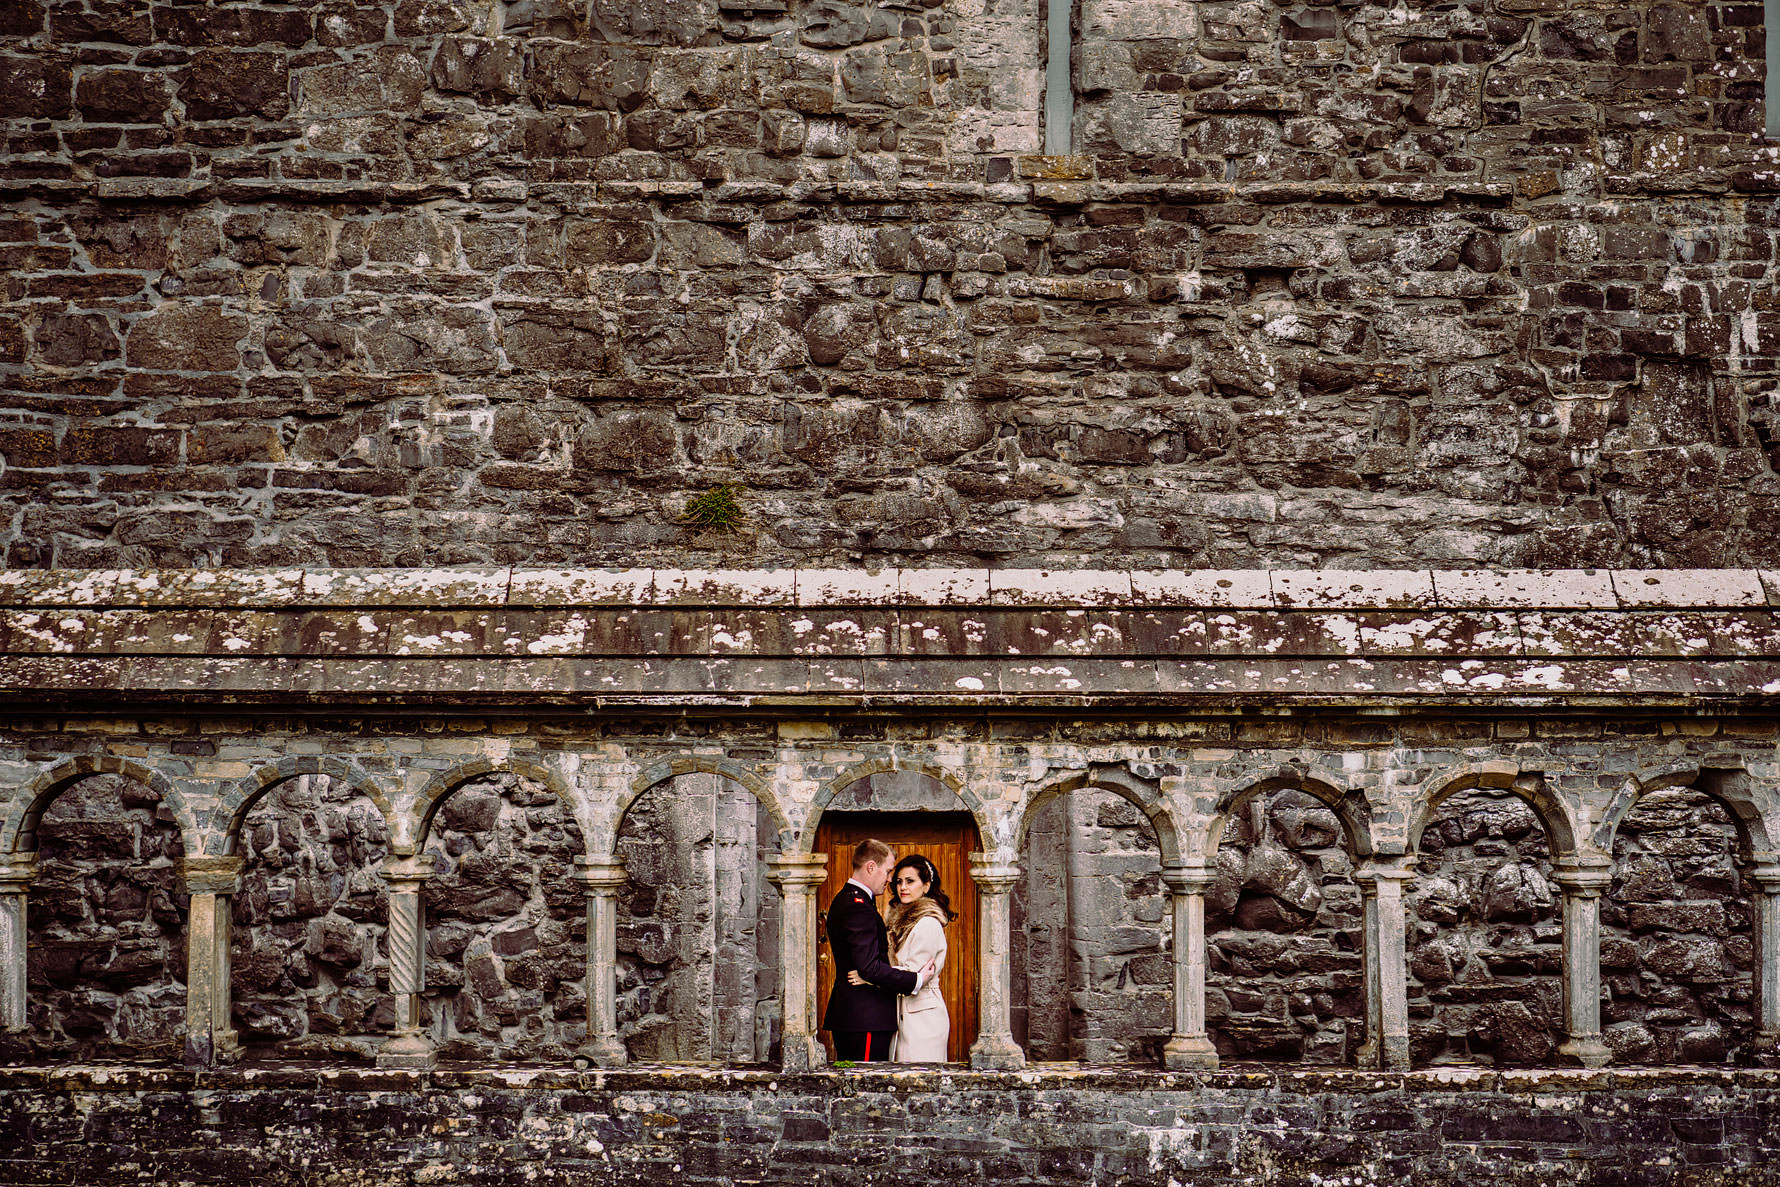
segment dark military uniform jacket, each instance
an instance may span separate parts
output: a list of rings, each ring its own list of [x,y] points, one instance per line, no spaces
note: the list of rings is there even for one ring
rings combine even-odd
[[[898,969],[889,963],[887,930],[870,894],[850,881],[836,894],[827,911],[826,926],[836,975],[824,1015],[823,1028],[832,1032],[894,1031],[897,1027],[896,995],[914,992],[919,978],[916,972]],[[871,984],[855,987],[847,982],[847,972],[856,969]]]

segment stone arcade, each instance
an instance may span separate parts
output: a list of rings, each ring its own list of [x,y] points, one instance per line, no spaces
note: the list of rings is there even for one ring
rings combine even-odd
[[[205,1088],[270,1103],[297,1089],[275,1053],[243,1071],[230,1005],[230,896],[241,891],[240,827],[260,799],[293,779],[326,775],[368,796],[387,824],[387,985],[394,1011],[376,1062],[398,1079],[334,1070],[344,1092],[396,1093],[423,1117],[452,1110],[453,1091],[492,1093],[564,1140],[594,1139],[577,1157],[646,1179],[665,1145],[721,1174],[764,1173],[796,1129],[838,1165],[873,1164],[856,1139],[903,1131],[1006,1162],[1015,1178],[1080,1140],[1066,1123],[1045,1139],[914,1122],[954,1092],[1083,1094],[1106,1103],[1140,1086],[1145,1110],[1219,1101],[1221,1137],[1119,1137],[1099,1162],[1057,1164],[1061,1181],[1121,1166],[1140,1179],[1291,1157],[1382,1166],[1395,1156],[1452,1175],[1495,1134],[1536,1169],[1548,1142],[1594,1141],[1594,1112],[1630,1109],[1658,1128],[1593,1156],[1763,1160],[1770,1140],[1769,1073],[1698,1073],[1646,1094],[1640,1072],[1412,1071],[1407,908],[1443,802],[1476,789],[1525,802],[1549,838],[1551,878],[1562,896],[1562,1062],[1594,1069],[1611,1062],[1602,1024],[1602,911],[1622,822],[1669,787],[1698,791],[1724,811],[1753,918],[1737,1050],[1761,1062],[1780,1039],[1777,725],[1767,689],[1780,677],[1780,575],[1744,571],[1249,573],[1000,570],[559,571],[473,570],[14,572],[1,580],[9,708],[0,1011],[14,1033],[27,1027],[26,931],[38,836],[58,796],[95,775],[123,775],[145,786],[178,827],[188,945],[184,1055]],[[1316,1120],[1317,1149],[1269,1145],[1254,1090],[1299,1100],[1293,1073],[1222,1072],[1207,1018],[1206,891],[1218,881],[1220,843],[1256,799],[1284,789],[1308,797],[1336,819],[1363,902],[1363,1042],[1350,1088],[1441,1119],[1420,1146],[1368,1145],[1363,1119]],[[816,826],[837,794],[891,772],[924,772],[974,816],[983,847],[970,866],[980,907],[979,1024],[966,1073],[903,1073],[881,1084],[826,1076],[815,1033]],[[606,1072],[629,1062],[616,1002],[622,818],[646,793],[694,773],[722,777],[758,800],[777,835],[765,874],[777,891],[778,1073]],[[428,839],[461,787],[500,771],[524,777],[559,799],[585,847],[562,872],[586,893],[584,1067],[535,1091],[495,1070],[433,1073],[437,1012],[426,1009]],[[1157,1073],[1050,1070],[1015,1084],[994,1078],[1028,1062],[1012,1031],[1011,901],[1031,823],[1056,797],[1089,787],[1122,797],[1152,826],[1169,919],[1173,1020]],[[4,1106],[49,1157],[81,1166],[53,1118],[165,1092],[166,1073],[105,1072],[95,1081],[23,1068],[7,1073]],[[1705,1083],[1724,1148],[1669,1136],[1664,1092]],[[709,1137],[625,1130],[627,1108],[648,1128],[714,1109]],[[1528,1090],[1557,1115],[1493,1130],[1475,1110],[1522,1115]],[[723,1151],[733,1124],[784,1126],[765,1146]],[[411,1169],[471,1152],[419,1146],[389,1155]],[[868,1099],[895,1119],[844,1132]],[[326,1141],[302,1147],[333,1168],[355,1157]],[[179,1144],[133,1130],[134,1140],[177,1160]],[[240,1135],[205,1122],[223,1151]]]

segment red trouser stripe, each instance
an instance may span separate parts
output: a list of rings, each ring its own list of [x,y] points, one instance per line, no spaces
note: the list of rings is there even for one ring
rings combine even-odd
[[[863,1061],[871,1061],[871,1040],[872,1036],[870,1032],[866,1032]]]

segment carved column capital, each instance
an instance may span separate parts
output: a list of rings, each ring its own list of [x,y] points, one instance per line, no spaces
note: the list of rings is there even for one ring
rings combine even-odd
[[[1772,864],[1751,866],[1743,871],[1744,876],[1763,893],[1771,895],[1780,894],[1780,865]],[[3,877],[3,867],[0,867],[0,877]]]
[[[1161,879],[1173,894],[1203,894],[1215,880],[1216,872],[1214,868],[1201,864],[1178,864],[1165,866],[1161,869]]]
[[[208,857],[185,856],[176,865],[181,887],[186,894],[204,894],[233,895],[240,890],[241,875],[245,867],[245,858],[240,856]]]
[[[38,854],[33,851],[17,851],[0,855],[0,894],[23,894],[39,873]]]
[[[810,894],[827,879],[828,857],[818,854],[781,854],[766,858],[767,871],[765,877],[780,889],[787,897],[796,893]]]
[[[436,861],[431,855],[422,854],[408,857],[392,857],[386,860],[380,874],[389,885],[392,892],[406,891],[417,894],[424,883],[435,874]]]
[[[577,856],[574,860],[573,878],[582,884],[588,895],[611,895],[629,881],[624,859],[618,856],[602,857]]]
[[[1418,876],[1412,855],[1376,856],[1358,865],[1351,874],[1354,882],[1361,887],[1363,894],[1376,894],[1382,884],[1405,884]]]
[[[1003,854],[995,853],[973,853],[969,855],[971,877],[981,892],[991,894],[1004,894],[1009,892],[1022,875],[1022,870],[1015,860]]]
[[[1598,898],[1612,883],[1612,859],[1603,855],[1583,855],[1562,859],[1554,865],[1550,879],[1567,895],[1588,898]]]

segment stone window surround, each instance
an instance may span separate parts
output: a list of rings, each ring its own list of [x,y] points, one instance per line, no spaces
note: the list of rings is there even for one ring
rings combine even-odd
[[[1495,574],[1168,573],[913,570],[883,574],[463,571],[288,572],[0,574],[8,632],[0,688],[20,708],[48,695],[104,744],[102,753],[0,765],[9,788],[0,828],[0,1024],[24,1026],[25,893],[35,873],[35,825],[57,793],[92,773],[122,774],[155,787],[180,825],[186,849],[181,875],[190,899],[187,1060],[201,1066],[229,1060],[238,1050],[228,1011],[229,898],[241,885],[234,836],[249,806],[273,785],[304,774],[328,774],[366,793],[391,825],[391,984],[398,1023],[379,1061],[392,1066],[430,1066],[434,1052],[418,1021],[424,964],[423,887],[432,870],[422,851],[433,816],[448,795],[477,776],[507,770],[549,785],[573,811],[588,846],[574,873],[587,889],[589,1034],[581,1054],[603,1067],[624,1062],[614,997],[616,892],[625,877],[613,843],[625,809],[651,787],[680,774],[716,773],[742,784],[765,805],[781,836],[768,876],[785,896],[780,959],[786,1068],[812,1068],[823,1059],[814,1034],[814,895],[825,859],[808,851],[821,812],[838,791],[879,770],[923,770],[953,789],[977,817],[986,847],[972,865],[982,902],[981,1029],[972,1066],[1011,1069],[1025,1060],[1009,1029],[1009,891],[1019,874],[1018,841],[1037,806],[1065,789],[1099,786],[1132,800],[1155,825],[1174,914],[1175,1031],[1163,1054],[1168,1068],[1216,1066],[1204,1019],[1204,891],[1224,819],[1257,794],[1293,786],[1329,804],[1343,821],[1364,899],[1367,1067],[1408,1067],[1403,885],[1411,879],[1421,830],[1443,798],[1470,787],[1508,788],[1531,803],[1550,835],[1564,910],[1566,1060],[1597,1067],[1608,1059],[1599,1023],[1599,902],[1610,880],[1613,829],[1642,794],[1664,786],[1696,785],[1728,807],[1743,836],[1742,866],[1756,903],[1756,1047],[1780,1043],[1780,871],[1774,842],[1780,763],[1764,744],[1712,745],[1696,759],[1650,763],[1616,755],[1622,778],[1575,779],[1589,759],[1528,763],[1517,745],[1479,746],[1407,788],[1389,760],[1299,747],[1249,756],[1194,747],[837,741],[833,719],[878,714],[868,690],[825,698],[800,717],[786,703],[666,693],[678,710],[757,724],[764,705],[775,717],[765,758],[759,743],[624,740],[543,750],[497,734],[439,747],[417,732],[389,754],[289,753],[271,759],[251,733],[231,739],[227,760],[193,761],[131,735],[117,711],[148,708],[165,689],[105,679],[137,640],[172,639],[192,615],[351,605],[388,648],[394,623],[422,603],[435,613],[467,613],[534,593],[596,610],[746,605],[793,617],[812,607],[883,604],[977,607],[984,615],[1037,603],[1089,618],[1131,608],[1149,593],[1216,612],[1250,605],[1266,620],[1379,609],[1500,611],[1532,609],[1592,615],[1703,614],[1712,637],[1751,636],[1688,662],[1746,683],[1774,670],[1775,636],[1764,628],[1780,588],[1772,573],[1713,572]],[[1608,675],[1604,687],[1566,686],[1498,703],[1495,711],[1600,705],[1603,694],[1642,698],[1645,712],[1697,710],[1697,698]],[[284,634],[257,635],[244,647],[232,623],[206,633],[204,646],[248,674],[310,645]],[[408,660],[360,652],[356,695],[402,706],[401,687],[379,681]],[[47,648],[102,678],[30,686]],[[1364,695],[1323,692],[1322,705],[1408,710],[1402,689]],[[227,712],[215,688],[185,686],[185,717]],[[525,707],[525,696],[482,689],[464,705]],[[1769,716],[1780,681],[1744,685]],[[1196,698],[1201,713],[1229,712],[1229,695]],[[1355,635],[1359,663],[1382,661]],[[285,689],[277,702],[298,708],[305,695]],[[692,658],[658,660],[658,677]],[[1092,690],[1072,710],[1092,712]]]

